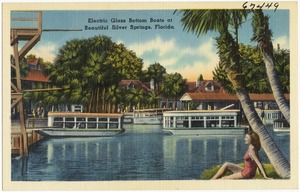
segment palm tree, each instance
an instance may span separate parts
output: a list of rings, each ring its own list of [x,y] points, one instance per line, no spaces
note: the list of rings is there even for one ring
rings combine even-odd
[[[175,104],[173,108],[177,108],[177,103],[178,97],[182,96],[187,90],[186,78],[184,80],[180,73],[172,73],[170,74],[166,75],[164,79],[165,79],[162,86],[162,90],[163,94],[167,99],[167,103],[168,103],[168,99],[171,98],[173,99]]]
[[[290,91],[290,51],[285,49],[280,49],[278,45],[278,49],[274,52],[275,63],[276,62],[275,66],[277,74],[281,83],[282,87],[284,93],[289,93]]]
[[[117,110],[117,106],[119,102],[120,104],[121,100],[121,95],[122,97],[121,89],[116,85],[111,85],[113,86],[109,87],[106,95],[106,101],[109,105],[108,113],[109,112],[116,112]]]
[[[253,29],[253,37],[251,40],[257,42],[261,52],[263,56],[263,58],[266,68],[267,74],[273,93],[276,102],[278,106],[286,120],[290,123],[290,108],[288,103],[284,96],[278,76],[277,76],[274,62],[273,49],[272,40],[271,42],[272,33],[270,29],[269,28],[268,17],[263,14],[262,10],[254,10],[254,14],[252,23]]]
[[[126,99],[127,101],[130,105],[131,106],[133,105],[134,106],[136,105],[138,110],[139,108],[140,110],[140,106],[143,101],[145,93],[142,89],[138,89],[134,88],[132,89],[131,89],[129,93],[126,95]]]
[[[155,108],[157,108],[158,102],[160,98],[155,92],[152,92],[148,95],[147,100],[147,101],[151,108],[152,106],[153,108],[153,104]]]
[[[238,29],[249,12],[242,10],[183,10],[183,16],[181,20],[184,24],[184,30],[192,31],[198,35],[204,34],[211,30],[214,30],[220,32],[220,37],[217,38],[218,52],[220,59],[220,64],[226,68],[227,76],[235,90],[235,92],[240,101],[247,119],[252,129],[258,133],[261,139],[262,146],[271,162],[279,175],[284,178],[290,178],[290,165],[286,158],[283,155],[265,128],[258,115],[255,110],[253,103],[250,99],[248,92],[245,88],[245,84],[240,65],[240,60],[238,38]],[[229,28],[234,29],[235,39],[229,32]]]
[[[148,68],[148,73],[150,77],[154,80],[154,91],[158,94],[160,93],[160,89],[159,84],[163,81],[163,77],[165,73],[166,75],[166,70],[163,66],[158,63],[153,63],[155,64],[151,64]]]

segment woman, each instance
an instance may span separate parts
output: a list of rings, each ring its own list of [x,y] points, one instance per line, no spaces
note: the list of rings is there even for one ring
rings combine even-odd
[[[260,172],[263,176],[266,179],[270,179],[272,178],[268,178],[262,165],[259,159],[258,152],[260,150],[261,146],[258,134],[252,131],[250,131],[246,133],[245,138],[245,144],[249,145],[249,148],[244,157],[245,162],[245,166],[244,168],[238,165],[231,163],[226,162],[218,171],[214,177],[211,179],[217,179],[221,177],[227,169],[233,172],[231,175],[222,177],[221,179],[251,179],[255,177],[257,167],[259,168]]]

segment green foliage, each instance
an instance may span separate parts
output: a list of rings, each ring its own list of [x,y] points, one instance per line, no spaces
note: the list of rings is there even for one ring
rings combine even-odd
[[[138,79],[141,74],[143,64],[141,59],[137,57],[133,51],[127,49],[123,44],[119,44],[112,42],[110,38],[106,36],[96,36],[86,39],[75,39],[67,42],[64,46],[60,48],[54,64],[54,65],[45,67],[45,73],[48,74],[50,79],[55,86],[66,88],[62,97],[58,98],[58,103],[63,103],[66,101],[83,104],[89,112],[94,112],[105,111],[106,106],[108,100],[110,105],[114,105],[121,100],[119,97],[113,97],[112,94],[119,92],[116,88],[121,79]],[[107,93],[110,96],[106,96]]]
[[[223,165],[218,165],[210,169],[206,170],[201,174],[200,179],[205,180],[210,180],[217,172],[221,167]],[[282,178],[278,176],[274,168],[271,164],[263,164],[265,170],[268,177],[275,179],[280,179]],[[259,174],[259,172],[257,169],[256,176],[255,175],[254,179],[263,179],[263,176]],[[226,176],[232,174],[232,172],[228,170],[227,170],[223,176]],[[244,165],[244,163],[240,163],[239,165],[243,167]]]
[[[229,24],[232,28],[239,27],[247,16],[249,12],[249,10],[240,10],[218,9],[219,10],[210,9],[208,10],[182,10],[178,11],[183,14],[182,15],[181,21],[183,24],[183,29],[187,31],[187,32],[191,31],[192,32],[198,36],[206,34],[209,31],[219,31],[220,29],[224,29],[228,27]]]
[[[29,67],[28,69],[27,63],[25,58],[24,58],[20,60],[19,63],[20,75],[21,77],[25,77],[27,76],[29,72]],[[11,77],[16,77],[16,71],[12,66],[11,69]],[[11,56],[11,63],[14,64],[15,64],[15,61],[12,55]]]
[[[147,103],[151,106],[154,106],[156,109],[159,99],[160,101],[160,96],[155,93],[156,92],[152,92],[148,95],[147,99]]]
[[[159,86],[162,81],[163,83],[164,77],[165,73],[166,75],[166,70],[162,65],[158,63],[153,63],[155,64],[151,64],[148,68],[148,76],[152,79],[154,80],[154,90],[158,95],[160,92],[160,86]]]
[[[186,79],[182,79],[184,78],[178,73],[173,73],[165,75],[164,80],[162,86],[162,95],[166,97],[167,98],[171,98],[175,100],[177,100],[179,96],[180,97],[186,92],[188,88],[186,83]],[[176,106],[175,107],[176,109]]]
[[[199,81],[203,81],[203,76],[204,75],[200,74],[197,80]]]
[[[252,47],[248,45],[239,44],[239,49],[241,68],[242,73],[245,79],[246,87],[249,93],[272,93],[270,85],[266,72],[265,66],[263,62],[261,53],[256,47]],[[285,93],[289,93],[289,89],[290,85],[289,77],[290,70],[289,72],[290,58],[289,51],[280,49],[274,52],[276,72],[280,80],[282,86]],[[224,88],[228,90],[231,94],[234,90],[232,85],[227,76],[226,67],[218,65],[213,72],[214,79],[222,84]]]
[[[263,49],[269,46],[271,46],[272,42],[271,44],[272,31],[269,28],[269,18],[268,16],[264,16],[263,11],[259,9],[253,11],[254,15],[253,16],[252,24],[253,28],[253,36],[250,41],[254,41],[258,42]],[[270,49],[271,47],[267,48]],[[273,49],[269,50],[272,51],[272,50]]]
[[[134,88],[132,89],[128,92],[127,93],[125,97],[126,102],[131,104],[132,105],[137,106],[137,109],[140,109],[140,105],[144,103],[146,94],[142,89],[138,89]]]
[[[290,91],[290,51],[285,49],[276,49],[278,50],[274,51],[274,56],[276,73],[281,83],[281,88],[282,88],[284,93],[289,93]]]

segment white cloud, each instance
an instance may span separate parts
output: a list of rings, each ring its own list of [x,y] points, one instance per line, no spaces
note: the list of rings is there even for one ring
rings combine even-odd
[[[159,50],[159,55],[161,56],[165,54],[171,50],[175,45],[175,40],[173,39],[166,41],[164,41],[160,38],[162,37],[157,36],[156,38],[147,42],[143,43],[138,43],[130,45],[129,48],[136,52],[136,53],[138,56],[142,56],[145,52],[149,52],[157,50],[158,52]]]
[[[179,58],[174,57],[168,58],[170,57],[166,58],[162,60],[159,61],[159,63],[165,67],[175,65],[177,63],[178,59]]]
[[[144,69],[147,69],[149,65],[158,62],[166,68],[168,73],[173,73],[177,72],[181,74],[190,81],[195,81],[201,73],[205,79],[212,79],[212,72],[214,68],[218,62],[219,58],[214,49],[213,39],[209,39],[195,47],[186,45],[187,46],[181,46],[174,40],[163,41],[159,36],[147,42],[133,44],[128,46],[131,49],[136,52],[138,56],[142,58],[144,62]],[[160,54],[158,55],[154,54],[150,56],[143,56],[144,53],[153,51],[158,50]]]
[[[200,61],[195,61],[194,63],[190,65],[186,65],[182,68],[178,69],[172,69],[166,70],[170,73],[174,73],[177,72],[179,73],[185,78],[189,81],[194,81],[198,78],[200,74],[202,74],[204,79],[212,79],[213,77],[212,71],[214,71],[214,69],[217,64],[218,63],[206,65],[207,64]]]
[[[198,54],[200,54],[206,57],[208,61],[212,61],[215,60],[216,56],[216,52],[213,51],[213,39],[209,39],[209,40],[199,46],[198,51],[199,51]]]
[[[279,44],[281,49],[289,49],[289,40],[287,36],[282,36],[275,38],[273,41],[273,45],[276,50],[278,44]]]
[[[52,62],[54,61],[56,54],[56,53],[58,49],[56,44],[48,42],[49,43],[44,43],[41,45],[38,44],[29,51],[30,52],[26,54],[28,55],[29,54],[33,54],[44,59],[45,61]]]

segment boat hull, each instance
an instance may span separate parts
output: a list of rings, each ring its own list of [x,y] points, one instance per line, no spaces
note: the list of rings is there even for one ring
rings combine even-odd
[[[289,127],[285,127],[283,128],[273,128],[273,131],[276,132],[290,132],[290,128]]]
[[[192,135],[196,136],[201,135],[241,135],[245,134],[248,129],[248,127],[240,127],[236,128],[180,128],[164,129],[165,132],[169,132],[173,134],[174,135]]]
[[[48,137],[109,137],[114,136],[118,134],[122,133],[126,130],[124,129],[108,129],[104,130],[86,129],[78,130],[80,129],[64,129],[66,128],[59,129],[55,128],[57,129],[44,129],[37,131],[42,135]]]

